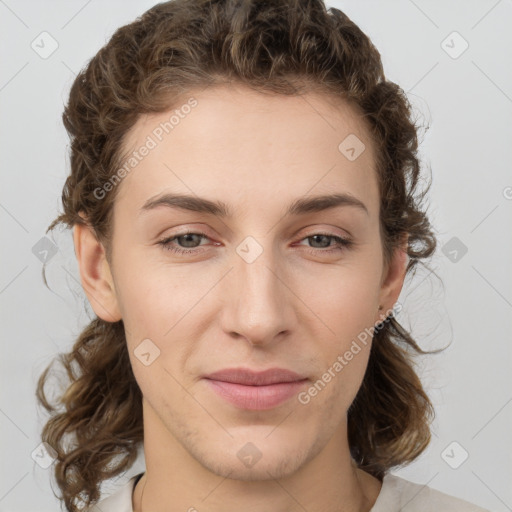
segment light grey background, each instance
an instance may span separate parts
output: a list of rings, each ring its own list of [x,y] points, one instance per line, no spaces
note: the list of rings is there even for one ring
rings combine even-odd
[[[388,78],[400,84],[408,94],[422,125],[431,125],[422,142],[421,156],[434,175],[430,206],[431,219],[439,235],[440,247],[431,264],[444,285],[427,268],[419,269],[415,279],[407,282],[400,298],[405,310],[398,316],[426,349],[452,344],[443,354],[422,359],[418,370],[437,411],[430,447],[415,463],[394,473],[499,512],[512,511],[512,442],[511,334],[512,330],[512,67],[512,0],[450,1],[435,0],[353,1],[326,2],[343,10],[369,35],[381,53]],[[80,287],[70,232],[57,230],[51,239],[59,249],[46,266],[51,291],[45,287],[41,276],[42,262],[35,256],[48,225],[60,210],[60,193],[69,169],[67,136],[60,119],[74,75],[93,56],[119,26],[129,22],[153,5],[153,1],[54,1],[0,0],[1,67],[0,82],[0,149],[1,169],[0,212],[2,255],[0,270],[0,303],[2,334],[0,425],[1,439],[0,512],[59,511],[50,487],[51,467],[45,470],[31,458],[39,444],[44,415],[36,409],[34,392],[38,375],[59,351],[68,351],[92,312]],[[105,486],[109,493],[144,467],[142,457],[132,471]],[[51,39],[41,32],[47,31],[59,46],[48,58],[43,58],[30,46],[39,44],[39,52],[51,50]]]

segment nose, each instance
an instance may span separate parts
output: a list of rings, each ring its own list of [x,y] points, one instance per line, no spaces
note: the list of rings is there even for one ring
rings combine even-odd
[[[222,328],[232,337],[245,339],[252,345],[262,346],[274,343],[291,333],[292,326],[297,324],[291,299],[293,295],[286,283],[286,277],[283,271],[276,266],[270,250],[265,250],[255,261],[249,263],[237,255],[233,258],[234,267],[225,281],[223,306],[222,315]]]

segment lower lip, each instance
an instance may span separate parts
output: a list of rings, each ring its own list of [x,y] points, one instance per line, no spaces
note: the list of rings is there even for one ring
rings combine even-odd
[[[209,386],[220,396],[232,404],[240,408],[250,410],[267,410],[276,407],[297,394],[307,381],[307,379],[299,381],[282,383],[278,383],[270,385],[255,386],[232,383],[210,379],[205,379]]]

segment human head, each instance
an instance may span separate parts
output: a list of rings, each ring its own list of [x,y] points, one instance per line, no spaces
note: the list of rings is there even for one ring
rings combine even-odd
[[[133,23],[119,29],[75,80],[63,118],[71,139],[71,172],[63,191],[64,212],[50,225],[49,230],[61,221],[70,227],[88,222],[105,248],[108,263],[114,264],[112,236],[114,206],[125,185],[137,177],[138,165],[125,180],[106,191],[104,185],[112,180],[127,158],[127,139],[144,116],[151,120],[184,104],[181,100],[226,86],[274,97],[311,99],[314,93],[335,105],[337,99],[359,119],[362,137],[370,143],[361,157],[373,163],[379,215],[379,227],[384,269],[407,237],[408,271],[412,271],[419,259],[428,257],[435,250],[435,240],[415,192],[421,170],[416,156],[417,134],[405,95],[398,86],[385,79],[379,54],[367,37],[344,14],[332,7],[328,13],[322,2],[214,2],[178,0],[155,6]],[[82,370],[75,387],[68,390],[66,403],[67,411],[48,423],[44,436],[61,455],[60,434],[76,430],[77,423],[100,406],[106,411],[115,409],[117,418],[108,428],[120,441],[114,451],[127,457],[112,469],[103,467],[111,461],[113,450],[97,455],[87,467],[78,462],[79,455],[106,447],[112,441],[91,431],[81,431],[76,450],[68,454],[68,461],[56,465],[57,480],[65,487],[64,467],[72,465],[79,471],[76,483],[66,487],[65,493],[70,498],[85,489],[94,500],[96,484],[133,464],[136,446],[142,439],[141,393],[131,369],[123,322],[106,313],[93,320],[77,341],[65,364],[77,360]],[[351,452],[360,467],[379,477],[391,467],[415,459],[427,445],[430,404],[410,364],[408,353],[397,341],[419,350],[410,335],[392,317],[376,332],[362,385],[348,412],[348,429]],[[87,392],[110,380],[120,385],[107,395],[93,396]],[[375,399],[374,389],[383,390],[380,400]],[[80,415],[71,411],[81,403]],[[98,351],[82,352],[93,345]]]

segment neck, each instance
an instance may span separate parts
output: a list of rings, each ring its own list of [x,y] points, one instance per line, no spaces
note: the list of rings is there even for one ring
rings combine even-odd
[[[235,512],[241,510],[270,510],[274,512],[324,511],[329,512],[369,512],[380,492],[381,482],[369,474],[357,468],[350,456],[347,438],[346,428],[340,428],[327,443],[324,448],[293,472],[278,478],[271,477],[255,480],[230,478],[211,471],[190,454],[157,419],[153,411],[145,410],[144,448],[146,471],[137,484],[132,499],[134,512],[164,512],[204,510],[211,512]]]

